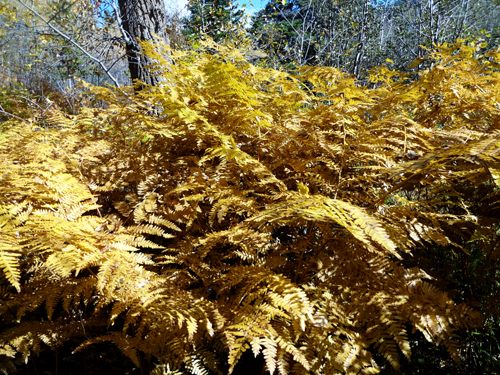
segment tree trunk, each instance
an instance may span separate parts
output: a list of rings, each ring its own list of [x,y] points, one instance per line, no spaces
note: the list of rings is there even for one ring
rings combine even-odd
[[[126,47],[131,78],[133,81],[138,80],[150,85],[156,85],[163,80],[151,73],[147,66],[155,65],[156,62],[144,55],[140,54],[141,50],[138,40],[143,41],[156,41],[155,35],[159,37],[165,44],[169,45],[169,36],[166,29],[167,16],[163,0],[118,0],[123,31],[126,35]]]

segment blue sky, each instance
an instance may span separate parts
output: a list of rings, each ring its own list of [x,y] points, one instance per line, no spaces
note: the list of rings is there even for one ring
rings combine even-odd
[[[255,0],[249,1],[241,0],[239,1],[240,5],[245,4],[246,4],[246,7],[244,8],[248,14],[252,14],[264,8],[268,1],[269,0]]]
[[[241,5],[246,4],[244,8],[248,14],[252,14],[256,12],[265,7],[265,6],[269,0],[232,0],[237,2]],[[165,0],[165,4],[167,5],[167,9],[172,9],[172,10],[176,9],[182,12],[185,11],[188,0]]]

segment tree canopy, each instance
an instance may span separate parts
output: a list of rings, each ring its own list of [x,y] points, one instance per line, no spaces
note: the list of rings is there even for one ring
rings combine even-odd
[[[230,0],[189,0],[187,7],[190,13],[183,21],[185,27],[184,31],[185,35],[195,40],[205,36],[208,36],[216,42],[223,42],[229,36],[239,27],[245,12],[237,7],[237,5]]]
[[[253,17],[252,32],[259,45],[268,55],[271,66],[308,65],[332,66],[352,73],[358,78],[366,78],[370,69],[383,63],[389,57],[400,71],[406,69],[415,58],[422,57],[427,54],[426,50],[437,44],[456,42],[457,38],[476,37],[482,36],[494,46],[498,44],[500,33],[500,4],[489,0],[472,2],[460,0],[446,1],[407,1],[337,0],[296,0],[288,1],[272,0]]]

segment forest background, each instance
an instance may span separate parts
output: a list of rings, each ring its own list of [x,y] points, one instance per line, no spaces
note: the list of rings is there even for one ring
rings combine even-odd
[[[135,1],[147,10],[143,28],[153,30],[146,40],[166,43],[167,47],[140,46],[135,42],[130,1],[36,1],[2,0],[0,7],[0,92],[1,150],[0,223],[1,313],[0,370],[6,373],[223,373],[362,373],[500,373],[500,266],[498,195],[500,169],[498,165],[500,5],[499,0],[353,1],[331,0],[269,1],[249,17],[246,5],[223,1],[191,0],[184,9],[152,0]]]

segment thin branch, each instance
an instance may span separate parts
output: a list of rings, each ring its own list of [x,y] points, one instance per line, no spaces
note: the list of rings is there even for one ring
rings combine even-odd
[[[57,34],[67,40],[90,59],[96,63],[103,69],[106,74],[112,81],[116,87],[120,87],[120,85],[114,76],[110,73],[109,69],[105,66],[103,62],[93,56],[75,41],[69,36],[64,33],[54,26],[33,8],[26,4],[21,0],[16,0],[20,3],[27,9],[37,17],[43,21],[47,26]]]
[[[2,106],[0,104],[0,113],[2,113],[6,115],[10,116],[24,122],[28,124],[30,124],[31,123],[22,118],[12,114],[4,110]]]
[[[119,61],[126,57],[128,55],[124,54],[119,57],[111,64],[110,69]]]
[[[110,3],[114,11],[115,18],[117,22],[117,24],[124,40],[127,45],[129,45],[133,43],[131,39],[129,34],[124,30],[120,16],[120,13],[116,5],[115,0],[111,0]]]

